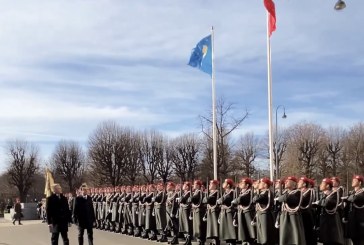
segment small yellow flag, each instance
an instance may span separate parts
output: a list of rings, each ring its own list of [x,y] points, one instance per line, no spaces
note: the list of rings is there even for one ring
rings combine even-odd
[[[47,167],[45,175],[45,189],[44,193],[46,196],[47,197],[51,196],[52,192],[52,187],[54,184],[54,180],[51,172]]]

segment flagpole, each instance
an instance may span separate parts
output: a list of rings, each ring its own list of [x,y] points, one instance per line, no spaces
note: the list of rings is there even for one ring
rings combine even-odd
[[[273,160],[273,156],[274,158],[273,151],[273,138],[272,109],[272,81],[271,60],[271,52],[269,22],[270,15],[268,11],[267,12],[267,58],[268,78],[268,107],[269,127],[269,152],[270,174],[270,178],[273,182],[274,177]]]
[[[213,163],[214,175],[214,179],[217,180],[218,179],[217,162],[217,151],[216,122],[216,109],[215,82],[215,78],[214,59],[214,29],[212,25],[211,30],[211,38],[212,54],[211,52],[212,60],[212,108],[212,121],[213,141]]]

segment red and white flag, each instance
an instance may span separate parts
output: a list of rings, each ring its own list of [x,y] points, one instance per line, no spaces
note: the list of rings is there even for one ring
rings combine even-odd
[[[276,29],[276,20],[275,5],[273,1],[274,0],[264,0],[264,5],[267,10],[269,14],[268,21],[268,28],[269,38],[272,34]]]

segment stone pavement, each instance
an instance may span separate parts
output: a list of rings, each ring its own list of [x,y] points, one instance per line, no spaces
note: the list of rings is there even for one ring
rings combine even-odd
[[[5,220],[4,218],[0,218],[0,245],[49,245],[51,236],[48,230],[48,226],[44,223],[39,220],[28,220],[22,221],[23,225],[19,225],[16,223],[15,227],[11,221]],[[154,245],[162,243],[153,242],[139,238],[136,238],[125,235],[102,231],[94,229],[94,244],[99,245]],[[77,236],[77,227],[73,224],[68,233],[71,245],[78,245]],[[87,235],[85,231],[84,241],[85,240],[84,244],[88,244],[87,241]],[[60,237],[59,245],[63,244]],[[183,244],[182,239],[179,244]],[[167,244],[166,242],[161,244]],[[224,243],[220,243],[223,245]]]
[[[16,224],[15,226],[9,221],[0,218],[0,245],[49,245],[51,236],[48,229],[47,225],[38,220],[28,220],[22,221],[23,225]],[[152,244],[156,245],[157,243],[148,241],[138,238],[131,237],[124,235],[101,231],[94,229],[94,244],[99,245],[145,245]],[[77,236],[77,228],[73,224],[68,233],[71,245],[78,245]],[[87,234],[85,234],[85,244],[87,244]],[[63,244],[60,237],[59,245]]]

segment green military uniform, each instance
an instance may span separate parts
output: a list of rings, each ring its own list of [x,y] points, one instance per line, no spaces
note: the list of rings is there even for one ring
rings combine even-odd
[[[340,215],[337,211],[339,201],[339,197],[338,192],[333,191],[325,193],[324,194],[319,202],[319,205],[321,208],[319,232],[319,241],[325,244],[344,244],[343,229],[341,221]]]
[[[301,209],[300,207],[301,212],[302,220],[304,228],[305,239],[307,245],[313,245],[317,244],[317,240],[316,233],[314,230],[314,211],[312,207],[312,203],[314,200],[315,196],[314,191],[312,188],[307,188],[309,189],[301,190],[302,194]]]
[[[253,191],[250,187],[249,189],[245,189],[241,191],[239,196],[236,201],[236,202],[238,206],[238,215],[237,213],[238,221],[238,241],[251,243],[252,242],[256,239],[256,235],[255,226],[252,226],[251,224],[253,220],[255,213],[254,205],[252,205],[253,193]]]
[[[362,188],[355,191],[353,191],[349,196],[347,200],[348,216],[348,234],[349,238],[353,241],[353,245],[364,245],[364,188]]]
[[[282,203],[282,212],[280,216],[279,223],[279,245],[285,245],[289,244],[292,245],[306,245],[306,242],[304,232],[303,224],[301,215],[299,211],[301,202],[301,191],[296,189],[297,190],[289,190],[278,198],[278,201]]]
[[[210,192],[207,198],[207,235],[206,233],[207,238],[218,238],[219,236],[219,227],[218,223],[219,209],[217,203],[218,195],[218,191],[216,190]]]
[[[156,226],[154,210],[154,199],[153,201],[154,196],[154,192],[150,192],[144,199],[145,205],[145,225],[146,235],[143,237],[146,238],[148,232],[152,232],[152,236],[153,240],[157,240],[156,235],[155,229],[156,231]]]
[[[203,217],[205,213],[205,209],[202,203],[203,199],[203,194],[201,190],[195,190],[193,194],[191,199],[192,205],[193,226],[193,237],[194,237],[199,240],[200,243],[203,243],[206,239],[206,224],[207,223],[203,222]]]
[[[257,213],[256,214],[257,238],[257,243],[262,244],[274,244],[277,242],[276,240],[274,223],[274,219],[272,210],[273,206],[273,195],[270,190],[267,189],[262,191],[254,197],[254,201],[256,204]]]
[[[165,191],[159,191],[155,197],[154,208],[155,217],[156,223],[156,229],[162,233],[166,226],[166,208],[165,204],[166,200],[166,196]]]
[[[180,205],[179,210],[179,232],[190,235],[192,231],[192,226],[191,221],[189,218],[191,209],[190,206],[189,200],[191,196],[191,192],[189,191],[187,191],[181,196],[179,201]]]
[[[220,198],[218,203],[221,203],[221,209],[219,217],[220,223],[219,230],[219,234],[220,240],[223,240],[236,243],[235,242],[236,238],[236,230],[234,226],[233,225],[233,219],[234,211],[233,207],[232,202],[234,198],[234,191],[231,189],[226,191],[222,197]]]
[[[147,194],[142,192],[139,198],[139,202],[138,207],[139,205],[138,214],[138,222],[139,227],[138,229],[140,234],[145,227],[145,202],[144,200]]]

